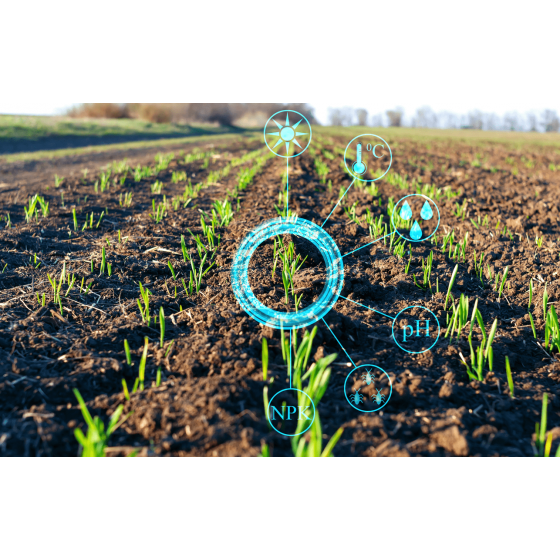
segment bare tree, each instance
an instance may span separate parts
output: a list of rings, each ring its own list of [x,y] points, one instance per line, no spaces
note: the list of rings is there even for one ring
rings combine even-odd
[[[542,125],[543,125],[545,132],[558,132],[560,128],[560,121],[556,112],[552,110],[545,110],[542,117],[543,119]]]
[[[484,123],[482,111],[476,110],[470,112],[467,116],[468,128],[477,129],[482,129]]]
[[[417,110],[416,115],[413,120],[413,126],[423,128],[436,128],[438,120],[436,115],[432,109],[428,106],[423,106]]]
[[[389,127],[402,127],[402,121],[404,112],[403,112],[402,108],[398,107],[394,110],[386,111],[387,116],[389,120]]]
[[[351,126],[353,123],[353,115],[354,111],[348,107],[341,108],[329,109],[329,118],[331,126]]]
[[[516,112],[507,112],[504,116],[504,129],[510,131],[516,131],[521,130],[520,115]]]
[[[439,126],[444,129],[451,129],[460,127],[460,117],[455,114],[450,112],[444,111],[445,112],[440,112],[437,116]]]
[[[372,115],[370,122],[370,126],[375,127],[383,127],[384,125],[384,118],[382,114],[378,114],[373,116]]]
[[[343,126],[342,121],[341,109],[337,108],[333,109],[329,109],[329,121],[331,126]]]
[[[356,110],[356,116],[357,124],[360,126],[367,126],[368,118],[368,112],[366,109],[360,108]]]
[[[489,113],[485,115],[485,122],[484,126],[485,130],[499,130],[501,126],[501,121],[499,116],[494,113]]]
[[[538,119],[537,115],[533,112],[527,112],[526,117],[528,125],[528,130],[531,132],[537,132],[538,128]]]

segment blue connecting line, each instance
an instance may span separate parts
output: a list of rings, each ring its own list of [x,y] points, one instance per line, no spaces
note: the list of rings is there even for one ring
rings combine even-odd
[[[343,256],[342,258],[344,258],[358,251],[367,247],[392,235],[395,235],[395,232],[392,232],[378,239],[351,252],[344,255]]]
[[[289,215],[289,159],[287,159],[287,190],[286,209],[286,217],[290,216]]]
[[[359,306],[361,306],[367,309],[380,314],[393,320],[393,322],[395,318],[388,315],[377,310],[364,305],[344,297],[345,296],[338,296],[341,298],[346,300]]]
[[[339,205],[345,197],[348,192],[353,185],[355,181],[355,179],[354,179],[342,197],[338,202],[322,225],[321,227],[324,228],[324,227],[326,223]]]
[[[289,370],[290,384],[290,388],[292,388],[292,329],[290,329],[290,340],[289,359]]]
[[[334,333],[330,328],[326,322],[324,318],[322,319],[326,326],[347,356],[348,358],[355,368],[356,368],[356,365],[348,353],[338,339]]]

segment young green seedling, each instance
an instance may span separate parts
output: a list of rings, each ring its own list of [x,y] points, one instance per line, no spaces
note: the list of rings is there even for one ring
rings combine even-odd
[[[75,429],[74,433],[76,438],[82,449],[82,457],[105,457],[108,440],[111,434],[120,426],[119,421],[123,411],[123,407],[121,404],[112,415],[106,430],[103,423],[98,417],[92,418],[82,397],[78,390],[74,389],[73,391],[79,403],[81,411],[88,428],[87,435],[85,435],[80,428]]]
[[[139,374],[138,378],[139,386],[140,391],[144,391],[145,385],[145,371],[148,351],[149,339],[145,337],[144,347],[140,363],[139,370]]]
[[[124,345],[127,363],[128,366],[132,366],[132,360],[131,353],[128,341],[125,338],[124,343]]]
[[[165,316],[164,312],[163,307],[160,307],[159,317],[160,329],[160,348],[164,348],[165,328]]]
[[[545,331],[545,348],[548,348],[552,352],[555,346],[559,354],[560,352],[560,326],[558,316],[554,305],[551,305],[546,316]]]
[[[102,261],[100,269],[100,276],[103,276],[104,273],[106,268],[106,254],[105,247],[103,247],[102,250]]]
[[[268,343],[266,338],[263,338],[262,345],[262,359],[263,377],[263,381],[267,382],[268,368],[268,358],[269,360],[268,351]]]
[[[444,306],[444,310],[448,309],[447,308],[447,304],[450,297],[452,297],[452,289],[454,285],[458,272],[458,266],[457,264],[452,274],[451,281],[449,285],[447,294]]]
[[[549,457],[552,443],[552,433],[550,434],[548,439],[546,438],[547,426],[548,393],[544,393],[542,406],[541,421],[540,423],[536,423],[535,437],[536,457]]]
[[[515,398],[514,391],[514,386],[511,369],[509,359],[506,355],[505,359],[505,363],[507,379],[511,398]]]

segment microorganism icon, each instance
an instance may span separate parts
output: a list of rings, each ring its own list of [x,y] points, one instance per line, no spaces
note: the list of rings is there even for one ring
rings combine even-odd
[[[372,396],[372,400],[378,405],[380,405],[386,401],[386,397],[378,390],[377,391],[377,395]]]
[[[413,214],[410,206],[408,202],[405,202],[403,205],[402,210],[401,208],[400,216],[403,220],[407,221],[411,219]]]
[[[413,240],[417,241],[421,239],[423,235],[422,230],[419,225],[417,221],[415,221],[413,226],[410,232],[410,236]]]
[[[433,218],[434,214],[430,204],[426,201],[422,209],[421,214],[421,218],[424,220],[429,220]]]

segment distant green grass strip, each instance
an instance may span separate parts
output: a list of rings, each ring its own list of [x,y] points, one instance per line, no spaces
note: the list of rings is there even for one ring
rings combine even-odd
[[[461,143],[478,145],[482,144],[504,144],[526,148],[530,146],[555,146],[560,147],[560,133],[489,131],[470,129],[431,129],[398,127],[380,128],[360,127],[356,126],[350,127],[320,127],[314,126],[314,132],[321,134],[346,137],[351,138],[360,134],[376,134],[388,141],[408,140],[424,142],[435,141],[451,141]]]
[[[29,161],[60,158],[70,156],[113,151],[139,149],[144,148],[181,145],[189,143],[240,138],[240,133],[228,133],[226,134],[211,134],[207,135],[155,140],[129,142],[117,144],[111,144],[96,146],[55,150],[19,153],[0,156],[0,162],[9,163],[19,161]],[[254,136],[251,133],[249,137]]]

